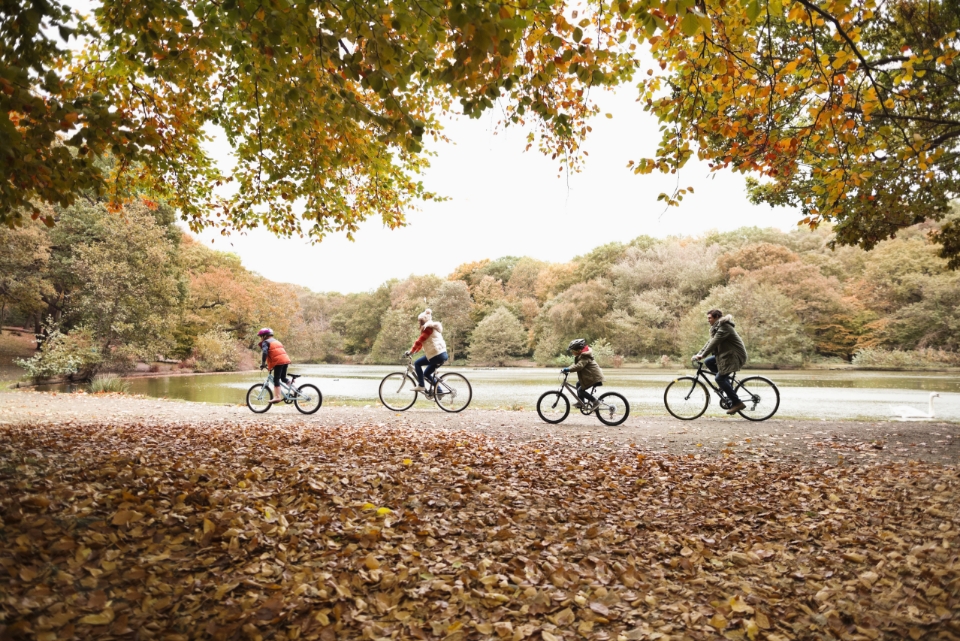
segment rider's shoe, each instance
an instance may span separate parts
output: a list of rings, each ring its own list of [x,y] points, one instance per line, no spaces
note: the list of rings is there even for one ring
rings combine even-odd
[[[416,386],[411,389],[414,390],[412,391],[425,393],[426,391],[425,387],[423,386]]]
[[[746,408],[745,404],[741,402],[738,403],[725,412],[729,415],[737,414],[735,413]]]

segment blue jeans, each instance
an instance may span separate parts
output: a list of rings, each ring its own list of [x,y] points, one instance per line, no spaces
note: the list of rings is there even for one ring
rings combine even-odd
[[[579,381],[576,384],[576,388],[578,396],[581,401],[586,401],[592,403],[596,403],[596,398],[589,393],[586,389],[582,387]]]
[[[715,379],[719,387],[724,393],[735,405],[741,402],[735,392],[731,383],[731,379],[730,375],[726,374],[721,375],[717,373],[719,369],[717,363],[716,356],[711,356],[703,360],[704,365],[715,375]]]
[[[447,351],[428,359],[425,355],[414,362],[414,366],[416,371],[419,386],[424,388],[424,375],[432,384],[436,383],[433,373],[448,359]]]

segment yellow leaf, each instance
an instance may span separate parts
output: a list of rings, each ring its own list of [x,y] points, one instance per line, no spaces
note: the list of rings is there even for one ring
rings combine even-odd
[[[93,625],[106,625],[110,623],[114,620],[114,614],[111,608],[107,608],[98,614],[93,614],[82,617],[78,622],[82,624]]]
[[[728,622],[726,618],[721,614],[717,612],[708,622],[709,625],[720,631],[727,627]]]
[[[363,510],[366,510],[375,509],[376,507],[373,503],[367,502],[366,502],[361,506]]]
[[[379,569],[380,565],[379,561],[371,554],[366,556],[364,563],[368,569],[372,570]]]
[[[759,634],[760,630],[758,626],[754,620],[747,620],[744,625],[745,630],[747,635],[751,641],[755,640]]]
[[[403,465],[408,466],[412,465],[412,460],[408,458],[403,460]]]
[[[739,613],[753,613],[754,609],[743,601],[739,596],[729,599],[729,604],[732,611]]]
[[[210,520],[205,518],[203,521],[203,529],[204,535],[216,529],[216,525]]]
[[[377,515],[380,516],[384,516],[392,512],[393,511],[389,508],[385,507],[379,507],[377,511]]]

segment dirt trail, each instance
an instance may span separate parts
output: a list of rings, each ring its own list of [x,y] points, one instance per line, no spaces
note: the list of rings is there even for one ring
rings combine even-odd
[[[244,426],[261,426],[301,424],[305,427],[332,428],[341,425],[393,426],[445,431],[460,430],[490,434],[517,441],[562,440],[575,447],[603,448],[631,446],[652,452],[705,457],[736,453],[745,457],[829,464],[842,462],[871,463],[914,460],[955,465],[960,459],[960,425],[953,423],[924,422],[920,423],[772,419],[762,423],[751,423],[739,418],[704,418],[689,422],[653,417],[631,417],[622,427],[604,427],[596,418],[573,414],[562,424],[554,426],[543,423],[534,411],[467,410],[460,414],[448,414],[426,404],[404,413],[393,413],[375,404],[365,407],[324,406],[314,416],[302,416],[292,407],[276,407],[264,415],[254,415],[244,406],[227,406],[120,395],[61,394],[25,391],[0,392],[0,425],[121,422],[130,423],[229,423]]]

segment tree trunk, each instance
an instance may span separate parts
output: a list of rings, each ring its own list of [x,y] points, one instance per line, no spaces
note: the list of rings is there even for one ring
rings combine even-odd
[[[5,318],[5,302],[2,304],[0,304],[0,334],[2,334],[2,330]]]

